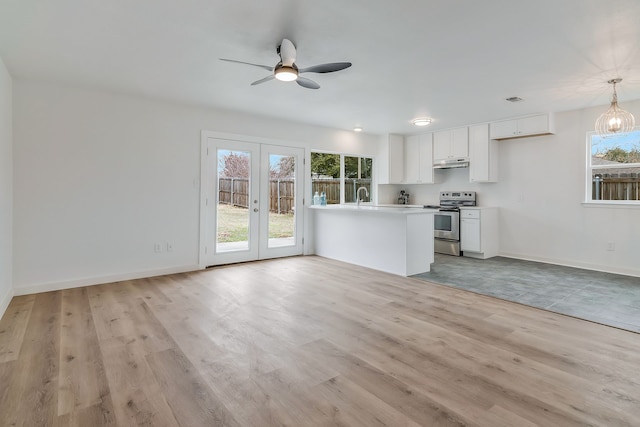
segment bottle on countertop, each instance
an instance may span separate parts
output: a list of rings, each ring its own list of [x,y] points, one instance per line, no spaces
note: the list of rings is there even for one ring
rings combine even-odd
[[[326,193],[323,191],[320,196],[320,205],[325,206],[327,205],[327,202]]]
[[[313,197],[313,205],[320,205],[320,197],[318,191],[316,191]]]

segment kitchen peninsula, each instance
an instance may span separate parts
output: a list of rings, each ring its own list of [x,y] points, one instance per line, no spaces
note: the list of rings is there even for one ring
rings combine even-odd
[[[368,205],[344,204],[343,205],[311,206],[314,214],[314,231],[315,253],[321,256],[404,276],[408,276],[430,271],[430,264],[434,262],[434,214],[438,209],[431,209]]]

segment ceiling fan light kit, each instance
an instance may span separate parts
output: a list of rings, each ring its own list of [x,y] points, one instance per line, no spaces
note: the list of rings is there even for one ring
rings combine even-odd
[[[343,62],[320,64],[300,69],[295,63],[297,53],[294,45],[289,39],[283,39],[281,44],[277,47],[276,52],[280,56],[280,60],[275,67],[230,59],[219,58],[223,61],[239,63],[258,67],[272,72],[272,74],[254,82],[250,85],[256,85],[275,79],[286,82],[295,81],[301,86],[310,89],[317,89],[321,86],[313,80],[300,76],[301,73],[313,72],[314,73],[328,73],[342,70],[348,68],[352,65],[350,62]]]
[[[280,66],[275,68],[274,73],[275,79],[286,82],[297,80],[299,72],[295,65],[290,67],[288,66]]]
[[[603,136],[629,132],[633,130],[635,126],[635,119],[633,115],[619,107],[617,100],[616,84],[621,82],[622,78],[616,78],[608,81],[608,83],[613,85],[613,95],[609,109],[598,118],[595,124],[596,133]]]

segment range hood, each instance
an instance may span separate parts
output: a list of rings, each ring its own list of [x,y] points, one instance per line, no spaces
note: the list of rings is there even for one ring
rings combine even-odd
[[[464,168],[469,167],[469,159],[465,157],[460,158],[454,158],[438,161],[434,163],[433,168],[436,169]]]

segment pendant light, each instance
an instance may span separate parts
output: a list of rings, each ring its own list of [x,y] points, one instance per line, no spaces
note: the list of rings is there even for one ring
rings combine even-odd
[[[621,82],[622,78],[616,78],[608,81],[608,83],[613,85],[613,94],[609,109],[598,118],[595,124],[595,129],[598,135],[609,135],[629,132],[633,130],[635,125],[635,120],[632,114],[622,109],[618,106],[616,88],[616,84]]]

